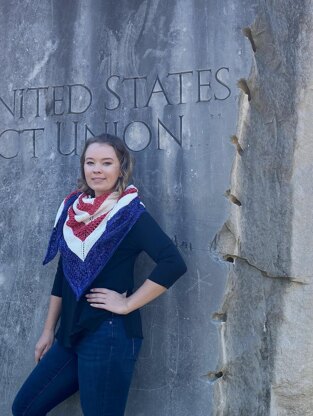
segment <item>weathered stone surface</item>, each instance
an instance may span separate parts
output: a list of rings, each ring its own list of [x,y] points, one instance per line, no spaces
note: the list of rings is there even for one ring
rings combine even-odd
[[[228,268],[224,261],[216,261],[210,250],[211,241],[228,216],[228,200],[224,197],[235,149],[228,139],[235,131],[238,102],[237,80],[248,75],[252,56],[251,47],[241,30],[254,20],[257,2],[245,0],[216,2],[204,0],[149,1],[145,0],[92,2],[73,1],[9,2],[0,0],[1,11],[0,152],[1,191],[0,212],[0,305],[1,323],[0,364],[0,415],[10,415],[10,405],[17,389],[33,367],[34,346],[41,332],[56,264],[43,268],[41,264],[57,207],[64,196],[76,186],[76,178],[79,174],[78,159],[85,137],[107,130],[122,135],[137,159],[134,180],[148,209],[181,250],[190,270],[168,293],[143,310],[145,341],[139,361],[128,404],[127,415],[144,416],[207,416],[214,413],[213,398],[214,387],[227,382],[220,375],[220,353],[227,360],[236,349],[236,339],[258,346],[266,335],[258,335],[256,340],[240,339],[246,328],[236,335],[237,320],[241,324],[241,306],[249,291],[244,285],[233,306],[233,316],[216,315],[223,299]],[[249,163],[256,164],[256,156],[248,155],[247,144],[239,130],[238,136],[246,152],[242,158],[249,166],[239,166],[232,190],[242,203],[241,209],[250,219],[240,222],[233,213],[228,222],[237,251],[224,253],[246,258],[253,266],[253,279],[262,281],[258,268],[277,275],[290,271],[286,245],[274,240],[282,224],[273,207],[271,221],[278,221],[269,232],[267,218],[263,216],[253,231],[262,198],[273,198],[278,185],[274,181],[266,194],[260,195],[253,185],[260,180],[251,174]],[[261,86],[251,90],[255,111],[251,113],[260,134],[255,154],[268,153],[267,166],[272,166],[271,142],[262,142],[276,127],[270,110],[265,125],[256,112],[265,107],[263,98],[254,99],[264,91]],[[262,374],[255,377],[253,392],[258,390],[260,408],[268,408],[264,392],[268,387],[266,370],[250,352],[245,364],[262,370]],[[289,77],[283,85],[286,96],[277,107],[277,119],[287,135],[294,122],[290,115],[294,109],[288,110]],[[54,415],[80,415],[78,394],[52,411]],[[285,175],[280,166],[281,156],[292,156],[292,143],[287,140],[282,150],[277,137],[277,175]],[[221,389],[221,401],[226,407],[236,399],[238,410],[246,397],[234,394],[229,381],[226,398]],[[146,276],[153,264],[144,254],[137,264],[138,283]],[[245,111],[250,112],[250,106],[243,100],[241,107],[242,129],[254,129],[246,125]],[[274,52],[262,66],[273,65],[277,56]],[[287,216],[282,241],[290,237]],[[266,280],[268,290],[283,283]],[[249,378],[232,359],[239,376]],[[220,330],[228,325],[224,341],[220,340]],[[253,245],[255,232],[261,233],[262,239]],[[282,303],[282,296],[273,294],[273,302]],[[248,267],[243,260],[239,271],[244,273]],[[261,31],[255,45],[259,48],[263,36]],[[283,202],[277,198],[278,208],[283,213]],[[251,394],[248,384],[240,393]],[[265,171],[263,155],[258,168]],[[288,121],[280,121],[281,114],[288,114]],[[240,246],[239,235],[246,243]]]
[[[255,22],[250,28],[256,48],[251,73],[246,82],[251,94],[251,101],[246,95],[242,95],[239,110],[237,136],[243,151],[241,155],[237,154],[232,168],[230,192],[241,202],[241,207],[232,203],[230,216],[214,240],[213,248],[225,258],[234,257],[223,305],[220,312],[227,315],[227,321],[222,324],[221,340],[223,347],[219,362],[225,374],[216,384],[215,395],[215,415],[289,415],[312,415],[312,372],[313,368],[312,351],[312,255],[311,187],[312,123],[311,110],[312,60],[310,50],[312,5],[308,2],[275,1],[260,4]]]

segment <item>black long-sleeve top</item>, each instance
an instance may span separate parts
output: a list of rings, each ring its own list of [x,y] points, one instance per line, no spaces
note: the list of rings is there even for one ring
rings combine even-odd
[[[157,263],[147,278],[167,288],[173,285],[178,278],[186,272],[186,265],[178,250],[172,241],[163,231],[149,213],[145,210],[124,238],[108,262],[78,302],[64,275],[62,268],[62,257],[60,256],[51,294],[62,298],[62,306],[60,324],[56,337],[63,346],[69,347],[75,344],[86,330],[95,330],[102,321],[111,317],[112,313],[105,310],[92,307],[86,299],[85,293],[89,293],[91,288],[107,288],[122,293],[127,292],[127,297],[132,293],[134,286],[134,270],[135,260],[143,250]],[[143,337],[140,314],[139,309],[123,316],[127,337]]]

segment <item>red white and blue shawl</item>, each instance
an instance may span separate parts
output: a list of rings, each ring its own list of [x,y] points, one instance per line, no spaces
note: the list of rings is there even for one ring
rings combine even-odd
[[[107,263],[121,242],[138,219],[145,210],[144,204],[140,201],[137,188],[130,184],[120,196],[116,191],[93,198],[80,191],[75,191],[66,197],[59,208],[43,265],[49,263],[59,251],[62,257],[63,272],[78,301]]]

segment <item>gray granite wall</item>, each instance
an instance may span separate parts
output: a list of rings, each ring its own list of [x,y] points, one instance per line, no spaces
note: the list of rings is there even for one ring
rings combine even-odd
[[[56,263],[43,268],[41,264],[57,207],[65,195],[74,188],[79,171],[79,155],[86,137],[108,130],[122,136],[136,158],[135,183],[147,208],[180,249],[188,265],[188,273],[166,294],[143,309],[145,340],[133,382],[126,414],[138,416],[191,416],[310,415],[312,391],[311,326],[311,188],[311,59],[311,7],[309,2],[228,0],[221,2],[209,0],[54,1],[10,2],[1,0],[0,156],[1,186],[0,219],[0,312],[1,316],[0,371],[0,415],[9,415],[11,402],[17,389],[33,367],[34,346],[42,330]],[[53,410],[52,415],[81,415],[77,394]],[[143,253],[135,267],[139,285],[154,264]],[[241,30],[249,26],[256,52]],[[238,86],[250,93],[250,98],[236,86],[239,78],[247,79]],[[236,134],[239,144],[231,144],[230,137]]]
[[[226,322],[221,322],[220,337],[221,346],[220,365],[223,370],[223,378],[216,383],[214,406],[216,415],[256,415],[287,416],[312,415],[312,266],[311,250],[312,246],[311,184],[312,170],[312,119],[311,115],[312,61],[310,49],[312,42],[312,5],[308,2],[277,1],[261,2],[255,21],[251,26],[250,39],[255,50],[250,76],[245,80],[241,80],[240,86],[244,91],[240,101],[237,127],[238,147],[231,172],[230,189],[228,193],[231,208],[230,215],[217,235],[211,248],[221,257],[232,261],[223,303],[220,310],[220,316],[227,316]]]

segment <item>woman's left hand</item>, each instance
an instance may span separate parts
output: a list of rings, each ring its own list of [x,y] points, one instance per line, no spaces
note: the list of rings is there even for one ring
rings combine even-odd
[[[125,314],[125,315],[129,313],[128,306],[128,302],[126,296],[126,292],[122,294],[115,291],[103,288],[93,288],[90,293],[85,295],[88,301],[92,307],[108,310],[108,311],[119,314]]]

